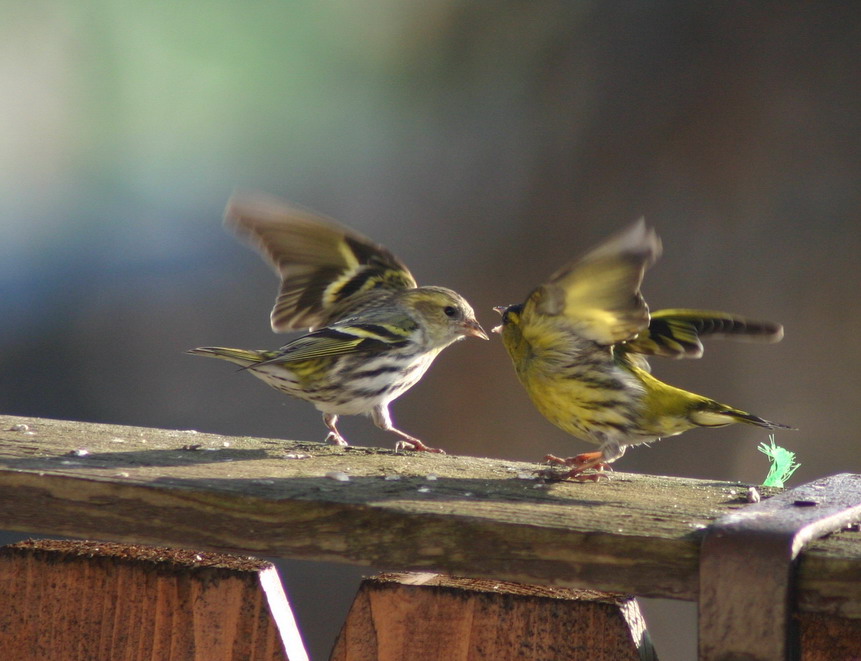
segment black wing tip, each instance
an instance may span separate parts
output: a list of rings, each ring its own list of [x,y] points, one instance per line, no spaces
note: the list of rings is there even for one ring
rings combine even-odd
[[[724,334],[728,336],[736,335],[737,339],[754,341],[755,342],[775,343],[782,340],[784,336],[784,327],[778,323],[768,321],[754,320],[742,317],[737,318],[737,327],[733,327],[727,330]]]

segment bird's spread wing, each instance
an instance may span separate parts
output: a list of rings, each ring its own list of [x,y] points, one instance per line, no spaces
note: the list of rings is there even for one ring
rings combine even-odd
[[[404,264],[385,248],[334,221],[289,206],[279,200],[258,194],[235,195],[228,204],[225,215],[225,224],[259,251],[273,266],[281,277],[281,288],[271,315],[272,328],[276,331],[316,327],[331,321],[342,312],[349,313],[353,303],[375,290],[399,290],[417,287],[415,279]]]
[[[647,228],[644,221],[640,220],[585,255],[562,268],[530,294],[524,307],[523,320],[527,326],[552,317],[579,335],[603,345],[609,345],[631,339],[649,324],[649,310],[639,290],[645,270],[660,256],[661,244],[653,229]]]
[[[775,323],[751,320],[746,318],[721,312],[703,310],[669,309],[655,312],[652,316],[647,330],[642,332],[634,339],[620,346],[621,351],[676,358],[700,358],[703,352],[702,337],[722,337],[741,340],[767,342],[776,342],[783,338],[783,327]]]

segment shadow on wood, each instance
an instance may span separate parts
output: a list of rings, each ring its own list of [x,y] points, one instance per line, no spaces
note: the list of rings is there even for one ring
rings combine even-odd
[[[215,661],[239,659],[251,661],[308,661],[275,566],[255,558],[193,551],[92,542],[42,540],[25,542],[0,548],[0,645],[4,658],[25,661],[51,659],[91,661]]]
[[[633,597],[583,590],[556,588],[499,581],[457,578],[428,573],[400,573],[380,575],[363,581],[329,661],[435,661],[439,659],[480,661],[484,660],[529,659],[533,661],[564,659],[598,661],[640,661],[656,659],[637,602]]]

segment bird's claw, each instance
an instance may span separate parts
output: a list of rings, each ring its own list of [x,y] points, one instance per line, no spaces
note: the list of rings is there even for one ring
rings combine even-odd
[[[561,474],[549,469],[541,471],[545,476],[553,479],[564,480],[568,479],[580,482],[592,481],[597,483],[601,478],[610,479],[605,471],[613,471],[612,467],[602,460],[601,452],[578,454],[572,457],[562,458],[552,455],[545,455],[544,461],[556,465],[571,467],[570,471]]]
[[[344,447],[349,446],[349,443],[341,436],[333,432],[330,432],[325,439],[323,443]]]
[[[404,439],[397,442],[395,446],[395,451],[400,452],[408,450],[419,452],[426,452],[440,454],[446,454],[444,450],[436,448],[432,448],[426,445],[417,439],[408,440]]]

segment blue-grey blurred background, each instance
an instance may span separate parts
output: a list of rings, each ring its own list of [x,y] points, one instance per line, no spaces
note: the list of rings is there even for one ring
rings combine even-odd
[[[711,342],[702,361],[652,361],[658,377],[797,428],[776,436],[802,463],[790,485],[837,472],[861,472],[858,443],[861,345],[857,340],[861,237],[861,6],[855,3],[599,2],[330,1],[136,3],[121,1],[34,2],[4,3],[0,42],[0,409],[4,413],[312,440],[325,437],[318,412],[223,364],[183,355],[185,349],[206,344],[272,349],[288,339],[271,333],[267,319],[278,281],[258,257],[219,225],[224,204],[234,189],[260,189],[328,214],[385,244],[409,264],[420,283],[450,286],[467,296],[486,328],[497,323],[493,305],[517,302],[559,265],[641,215],[659,230],[665,255],[648,275],[643,290],[652,307],[712,307],[784,323],[787,337],[778,346]],[[444,352],[422,382],[391,407],[399,427],[452,453],[536,461],[548,452],[567,456],[588,449],[542,419],[521,390],[498,338],[464,342]],[[755,447],[769,437],[759,428],[696,431],[630,452],[616,466],[621,470],[761,483],[769,464]],[[324,658],[346,610],[361,569],[287,562],[284,578],[315,658]],[[663,659],[693,658],[690,604],[657,604],[647,612]],[[354,443],[390,446],[394,441],[363,419],[348,419],[342,429]]]

